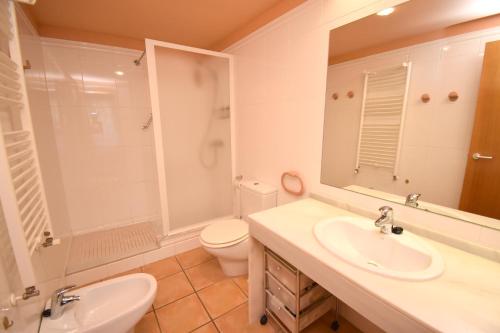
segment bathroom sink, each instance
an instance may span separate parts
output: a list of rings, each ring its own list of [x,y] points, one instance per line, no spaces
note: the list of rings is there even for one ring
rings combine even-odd
[[[372,220],[359,217],[341,216],[318,222],[314,228],[314,234],[319,243],[332,253],[350,264],[383,276],[406,280],[428,280],[439,276],[444,271],[444,264],[441,254],[419,237],[405,230],[402,234],[382,234]]]
[[[70,292],[79,296],[81,300],[65,306],[63,315],[59,319],[43,318],[39,333],[55,333],[59,332],[72,333],[124,333],[133,332],[134,327],[149,309],[156,295],[157,283],[154,277],[148,274],[138,273],[124,276],[90,285]],[[47,307],[51,306],[49,300]]]

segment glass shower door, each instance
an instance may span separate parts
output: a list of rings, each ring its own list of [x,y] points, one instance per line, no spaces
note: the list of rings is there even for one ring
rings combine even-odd
[[[158,163],[164,227],[165,234],[170,234],[198,227],[213,219],[233,215],[232,186],[231,122],[230,93],[230,56],[214,52],[189,48],[148,40],[147,54],[153,103],[153,114],[156,144],[156,148],[161,150]]]

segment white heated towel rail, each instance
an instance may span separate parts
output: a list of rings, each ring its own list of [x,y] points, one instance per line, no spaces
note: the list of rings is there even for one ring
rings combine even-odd
[[[7,229],[22,282],[27,291],[27,295],[34,293],[36,280],[31,259],[33,253],[44,239],[44,232],[52,232],[38,160],[24,78],[14,3],[8,0],[0,0],[0,186],[0,198]]]
[[[411,68],[411,63],[404,63],[401,65],[365,73],[363,99],[361,113],[360,126],[356,159],[356,173],[364,166],[392,169],[394,177],[397,177],[406,106]]]

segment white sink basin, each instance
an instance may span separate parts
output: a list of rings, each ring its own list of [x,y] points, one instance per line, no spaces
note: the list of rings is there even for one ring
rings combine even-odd
[[[444,263],[441,255],[431,246],[421,239],[406,230],[401,235],[391,234],[381,234],[379,228],[374,226],[374,222],[369,219],[346,216],[341,216],[321,221],[315,225],[314,230],[315,237],[322,245],[332,253],[348,263],[384,276],[406,280],[428,280],[438,276],[444,271]]]
[[[140,273],[124,276],[94,284],[67,293],[81,296],[79,301],[66,305],[62,316],[57,319],[43,318],[39,333],[55,333],[59,332],[72,333],[120,333],[133,332],[134,327],[140,320],[151,306],[156,294],[157,283],[154,277],[148,274]],[[50,306],[50,301],[46,304]]]

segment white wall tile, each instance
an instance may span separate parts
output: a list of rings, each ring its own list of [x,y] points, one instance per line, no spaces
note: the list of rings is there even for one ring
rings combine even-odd
[[[65,281],[66,285],[75,284],[80,286],[100,280],[108,276],[108,269],[106,265],[101,266],[86,270],[66,276]]]
[[[491,34],[491,28],[471,35],[466,34],[373,55],[329,67],[327,81],[327,113],[324,146],[329,153],[325,155],[324,162],[330,171],[322,170],[322,176],[326,183],[341,186],[355,184],[404,196],[412,192],[423,193],[422,200],[454,208],[458,207],[474,119],[481,63],[478,53],[480,43],[485,35]],[[359,111],[361,107],[363,76],[364,70],[391,66],[408,60],[412,62],[408,99],[402,144],[399,173],[401,181],[393,182],[391,173],[377,169],[367,169],[354,177],[353,172],[356,148],[349,145],[357,142],[358,133],[348,129],[359,128]],[[448,100],[449,91],[457,91],[460,97],[455,103]],[[432,97],[429,103],[424,103],[419,99],[425,92]],[[351,99],[345,98],[344,93],[349,90],[355,91],[355,97]],[[333,101],[330,97],[333,92],[339,93],[339,100]]]
[[[173,244],[169,245],[163,246],[156,250],[150,251],[146,253],[144,253],[144,265],[164,259],[168,257],[170,257],[179,253],[175,251],[175,246],[176,245]]]
[[[159,206],[152,130],[143,131],[141,127],[150,112],[149,91],[145,63],[135,67],[133,60],[139,56],[140,52],[89,44],[50,39],[42,39],[47,71],[47,81],[51,103],[51,120],[54,128],[66,198],[71,230],[80,233],[94,229],[147,220],[158,215]],[[117,69],[123,72],[122,76],[116,74]]]
[[[190,239],[175,243],[174,246],[175,250],[175,254],[179,254],[199,247],[201,246],[201,244],[198,236]]]
[[[106,272],[107,276],[111,276],[137,268],[141,267],[145,264],[144,261],[144,256],[145,255],[141,254],[114,262],[106,265]]]
[[[321,156],[326,78],[329,27],[362,17],[382,8],[399,3],[396,1],[375,1],[367,0],[351,1],[313,0],[264,27],[226,50],[235,55],[235,71],[237,119],[236,123],[237,161],[237,174],[267,182],[279,188],[279,204],[298,199],[285,194],[280,185],[280,176],[282,172],[293,168],[303,176],[307,191],[319,192],[331,197],[344,200],[348,203],[375,211],[386,202],[320,184]],[[426,76],[437,73],[431,69],[416,78],[418,86],[410,101],[415,107],[413,119],[421,119],[420,128],[406,137],[408,145],[419,156],[428,156],[428,149],[414,150],[420,140],[426,141],[429,135],[421,130],[428,130],[428,124],[433,122],[439,104],[448,103],[446,97],[450,89],[456,89],[462,97],[449,111],[460,115],[470,109],[471,103],[466,99],[473,98],[469,91],[462,93],[464,87],[455,84],[458,77],[467,69],[452,55],[467,51],[470,47],[457,44],[442,60],[453,66],[449,68],[447,84],[433,88],[426,85]],[[484,228],[437,215],[398,206],[397,214],[413,223],[422,223],[431,228],[476,242],[487,237],[479,237],[478,230],[483,232]],[[430,63],[442,53],[441,44],[424,50],[411,49],[412,55]],[[431,105],[421,106],[418,102],[419,96],[429,88],[441,90],[432,96]],[[454,163],[458,163],[462,143],[456,145],[448,144],[446,153]],[[470,120],[461,116],[458,125],[465,131]],[[453,133],[448,133],[448,143],[458,139]],[[473,84],[476,77],[469,76],[466,85]],[[272,93],[268,94],[269,82],[278,86],[271,89]],[[423,177],[422,170],[414,170],[418,177]],[[452,68],[462,67],[454,74]],[[405,166],[411,171],[411,162]],[[280,70],[287,67],[286,75]],[[499,242],[493,246],[499,250]],[[440,127],[446,126],[440,120]],[[271,40],[273,46],[268,50]],[[499,232],[488,229],[494,234]]]

